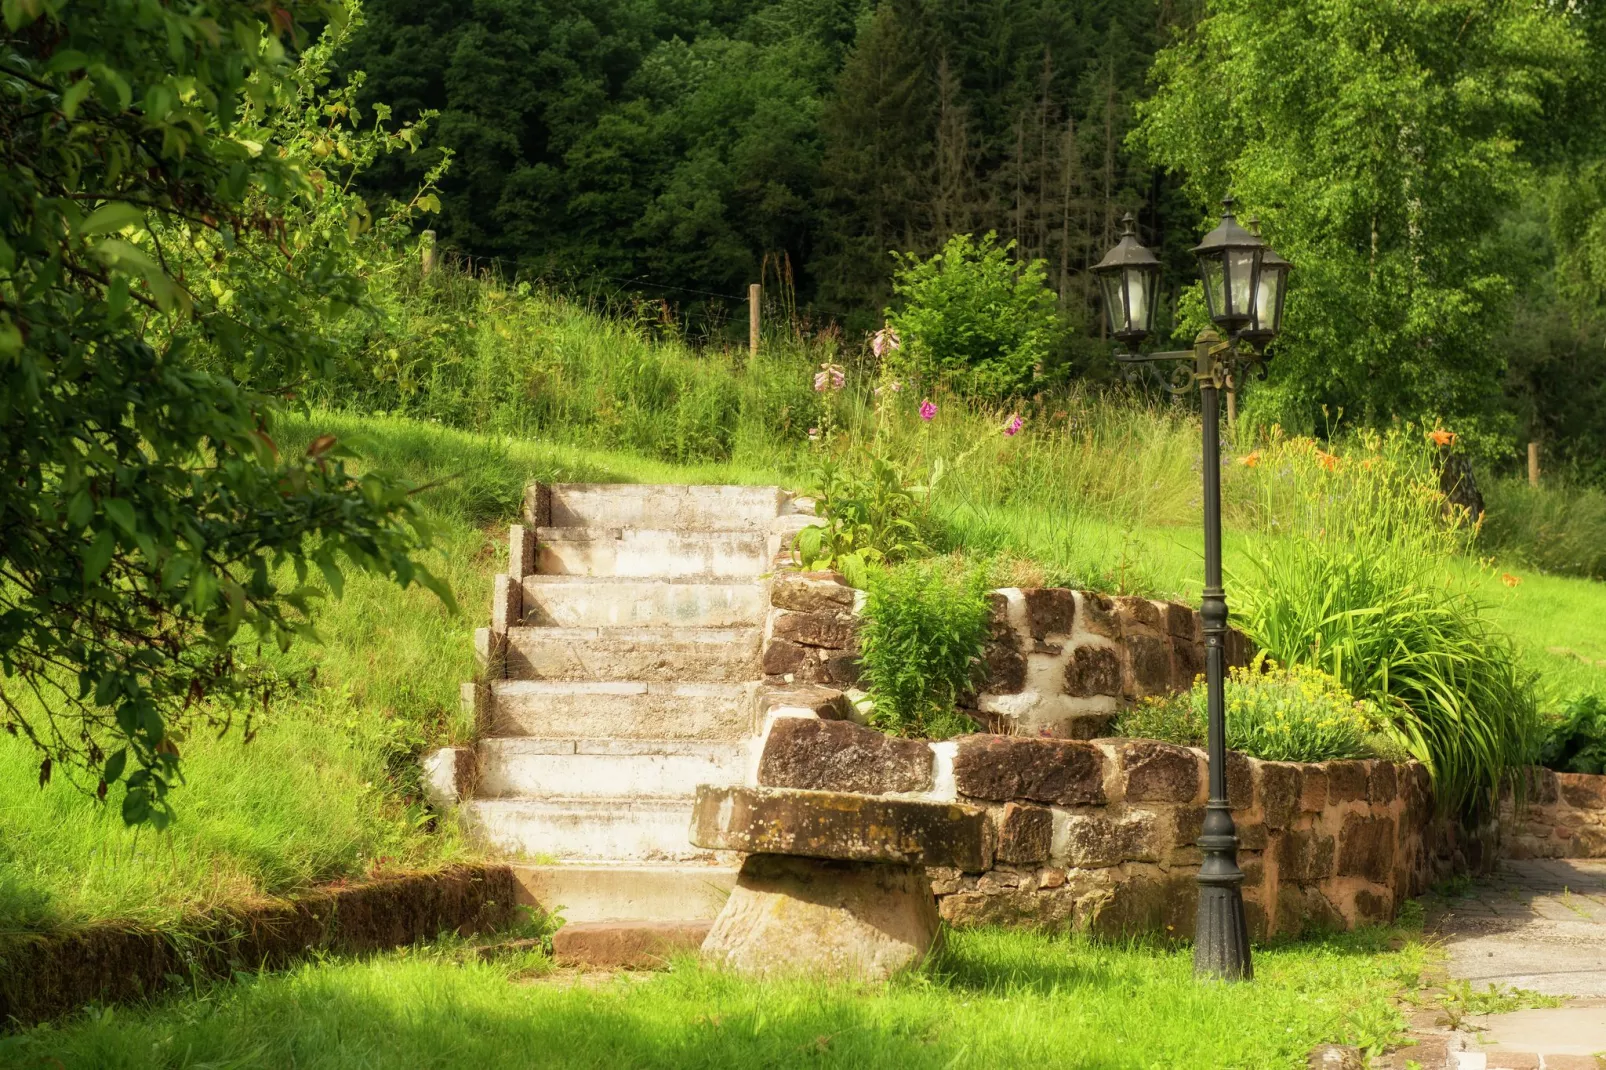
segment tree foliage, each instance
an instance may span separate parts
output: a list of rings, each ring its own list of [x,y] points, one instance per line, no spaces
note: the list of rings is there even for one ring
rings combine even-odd
[[[1297,267],[1288,299],[1288,319],[1270,387],[1254,399],[1265,416],[1296,427],[1318,425],[1323,405],[1373,424],[1399,413],[1426,420],[1455,418],[1462,429],[1505,430],[1498,404],[1504,362],[1491,343],[1506,313],[1513,280],[1498,225],[1520,191],[1535,141],[1543,142],[1548,108],[1577,72],[1583,53],[1577,28],[1563,8],[1517,0],[1337,0],[1317,5],[1290,0],[1213,0],[1199,24],[1162,53],[1154,66],[1155,96],[1138,108],[1143,121],[1133,141],[1185,179],[1187,191],[1208,215],[1228,189],[1264,221],[1268,237]]]
[[[347,12],[340,3],[201,0],[177,6],[140,0],[6,0],[0,57],[0,535],[0,720],[41,748],[41,782],[63,765],[100,790],[124,780],[123,818],[165,824],[184,731],[196,721],[227,728],[233,712],[267,698],[272,679],[257,672],[251,647],[310,637],[315,572],[337,596],[347,562],[451,595],[412,555],[428,536],[403,484],[376,474],[353,475],[346,450],[326,434],[300,456],[282,455],[272,438],[275,412],[306,381],[327,373],[339,356],[330,329],[364,302],[352,247],[372,223],[366,206],[346,191],[335,167],[365,155],[348,102],[319,98],[320,62],[295,65],[307,18],[342,27]],[[368,132],[373,151],[406,146],[411,135]]]

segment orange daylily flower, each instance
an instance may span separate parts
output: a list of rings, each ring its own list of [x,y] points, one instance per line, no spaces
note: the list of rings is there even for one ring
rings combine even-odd
[[[1339,458],[1335,455],[1317,449],[1315,452],[1318,460],[1324,469],[1331,471],[1336,471],[1339,463]]]
[[[1239,463],[1245,467],[1254,468],[1260,463],[1260,450],[1257,449],[1244,456],[1239,459]]]
[[[1430,431],[1428,437],[1432,440],[1435,445],[1442,447],[1451,445],[1456,441],[1457,437],[1456,433],[1441,428]]]
[[[1503,573],[1501,577],[1502,584],[1510,588],[1514,588],[1522,582],[1520,577],[1510,573]]]

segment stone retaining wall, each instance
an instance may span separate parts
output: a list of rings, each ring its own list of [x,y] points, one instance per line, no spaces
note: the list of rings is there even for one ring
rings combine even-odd
[[[1500,817],[1504,854],[1515,859],[1546,858],[1606,858],[1606,775],[1560,773],[1544,769],[1531,769],[1522,806],[1518,807],[1510,790],[1502,798]]]
[[[977,870],[930,869],[941,912],[954,925],[1002,924],[1087,929],[1103,933],[1150,932],[1191,939],[1200,851],[1196,845],[1206,801],[1204,752],[1148,740],[1100,739],[1091,741],[982,734],[936,743],[891,738],[816,709],[774,705],[756,772],[758,786],[853,792],[972,804],[987,809],[994,834],[992,856]],[[1266,762],[1231,753],[1228,783],[1240,840],[1249,923],[1255,937],[1390,920],[1400,903],[1466,860],[1455,856],[1456,843],[1434,815],[1427,772],[1419,764],[1357,761],[1311,764]]]
[[[984,677],[978,693],[969,697],[974,717],[993,732],[1084,739],[1104,734],[1121,706],[1141,697],[1187,690],[1205,667],[1201,620],[1192,608],[1176,603],[1058,588],[1008,588],[991,592],[992,611]],[[852,692],[859,683],[857,632],[862,596],[834,572],[780,572],[771,587],[772,608],[765,638],[762,667],[770,685],[812,685]],[[1246,664],[1253,653],[1248,639],[1234,629],[1227,634],[1228,664]]]

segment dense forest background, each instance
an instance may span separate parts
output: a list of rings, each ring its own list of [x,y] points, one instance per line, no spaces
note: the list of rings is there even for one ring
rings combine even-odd
[[[426,222],[449,252],[570,287],[663,296],[695,331],[719,339],[748,283],[762,279],[804,330],[835,322],[852,334],[878,324],[899,252],[931,255],[953,234],[995,231],[1023,259],[1041,258],[1072,332],[1062,360],[1074,376],[1106,375],[1101,316],[1087,270],[1115,240],[1125,211],[1166,261],[1170,297],[1162,326],[1189,326],[1177,303],[1195,274],[1187,252],[1228,184],[1255,196],[1274,242],[1296,262],[1310,312],[1289,336],[1281,392],[1263,394],[1279,419],[1315,430],[1342,407],[1356,420],[1456,421],[1493,458],[1515,463],[1529,437],[1545,440],[1549,457],[1592,479],[1606,474],[1606,162],[1606,21],[1599,0],[1560,4],[1335,1],[1318,9],[1272,0],[758,0],[365,0],[362,27],[337,61],[345,72],[366,72],[359,99],[390,105],[399,121],[433,116],[424,152],[386,156],[361,179],[374,195],[405,196],[448,153],[439,216]]]

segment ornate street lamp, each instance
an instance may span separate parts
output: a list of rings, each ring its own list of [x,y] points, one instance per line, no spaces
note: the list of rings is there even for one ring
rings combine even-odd
[[[1236,861],[1238,842],[1227,796],[1224,711],[1225,643],[1228,613],[1222,582],[1220,504],[1219,394],[1235,364],[1264,368],[1265,348],[1280,332],[1286,280],[1292,265],[1272,251],[1262,237],[1236,223],[1228,197],[1220,224],[1194,249],[1200,264],[1209,314],[1222,333],[1207,329],[1199,333],[1192,351],[1116,354],[1127,365],[1161,361],[1188,361],[1173,374],[1170,389],[1179,393],[1197,384],[1202,394],[1205,579],[1201,611],[1206,646],[1209,794],[1199,845],[1203,853],[1196,927],[1195,974],[1236,981],[1253,978],[1241,889],[1243,874]],[[1126,235],[1094,270],[1103,286],[1112,333],[1134,350],[1152,333],[1158,264],[1131,232],[1129,215]]]

